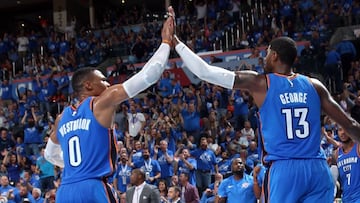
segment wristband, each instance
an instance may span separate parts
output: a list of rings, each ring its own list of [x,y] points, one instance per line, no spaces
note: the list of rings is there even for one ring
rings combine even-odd
[[[163,38],[162,43],[165,43],[169,45],[170,47],[171,45],[171,41],[164,39]]]

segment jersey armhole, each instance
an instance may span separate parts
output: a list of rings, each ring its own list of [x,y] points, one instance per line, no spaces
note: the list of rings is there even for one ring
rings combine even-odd
[[[268,90],[270,86],[270,79],[268,74],[264,74],[265,79],[266,83],[266,90]]]
[[[90,111],[93,112],[94,104],[94,98],[96,97],[92,97],[90,103]]]

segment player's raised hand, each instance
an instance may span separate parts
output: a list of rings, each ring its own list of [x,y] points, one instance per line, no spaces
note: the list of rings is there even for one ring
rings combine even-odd
[[[163,43],[167,43],[171,46],[172,46],[172,42],[174,33],[175,26],[174,28],[174,18],[175,14],[173,8],[170,6],[169,5],[168,11],[168,15],[169,15],[167,19],[164,23],[161,35],[162,37],[162,41]]]

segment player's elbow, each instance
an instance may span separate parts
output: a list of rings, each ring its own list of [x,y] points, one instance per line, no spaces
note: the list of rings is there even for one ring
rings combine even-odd
[[[54,162],[52,158],[52,155],[49,149],[47,148],[49,147],[46,147],[44,153],[44,158],[51,163],[54,164],[53,162]]]

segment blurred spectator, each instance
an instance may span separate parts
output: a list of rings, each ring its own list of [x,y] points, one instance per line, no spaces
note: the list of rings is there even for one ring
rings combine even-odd
[[[64,94],[64,96],[66,99],[69,95],[70,80],[68,74],[69,73],[65,70],[62,70],[60,73],[60,75],[58,79],[58,91],[60,91],[63,96]]]
[[[31,203],[35,202],[35,200],[33,196],[32,197],[32,192],[28,190],[26,186],[20,185],[19,188],[19,193],[16,193],[15,196],[15,202],[27,203]]]
[[[197,161],[196,180],[196,185],[200,193],[201,194],[211,182],[211,173],[210,173],[213,168],[215,169],[215,173],[218,173],[218,164],[217,164],[215,155],[213,151],[207,148],[208,146],[207,140],[206,137],[202,137],[200,141],[200,148],[196,149],[195,150],[191,152],[191,154]],[[189,181],[189,175],[187,175],[187,181]]]
[[[34,199],[34,203],[44,203],[44,199],[45,200],[41,195],[42,194],[40,189],[38,188],[33,188],[32,193],[32,195]]]
[[[166,71],[163,73],[163,77],[159,80],[158,85],[159,92],[162,97],[168,97],[171,93],[172,95],[172,86],[170,76],[170,72]]]
[[[173,168],[174,152],[170,150],[168,150],[168,143],[166,140],[162,140],[161,142],[160,140],[160,147],[158,148],[155,146],[153,159],[158,160],[161,170],[161,174],[160,178],[165,180],[167,184],[168,185],[169,185],[171,181],[171,177],[173,176]]]
[[[166,180],[162,179],[160,179],[158,183],[158,187],[160,195],[161,203],[163,203],[167,202],[168,188],[168,184]]]
[[[218,174],[220,173],[216,174],[215,173],[215,178],[214,183],[210,184],[207,188],[202,194],[202,196],[200,202],[203,203],[211,203],[215,202],[215,199],[218,193],[218,189],[220,184],[223,180],[223,178],[222,174]],[[231,166],[231,163],[230,164]]]
[[[123,63],[123,61],[121,57],[117,57],[116,59],[115,66],[114,70],[111,72],[109,76],[111,76],[116,77],[124,74],[128,74],[127,66]]]
[[[42,142],[42,138],[38,123],[38,119],[35,113],[35,107],[28,107],[31,109],[27,109],[21,121],[22,126],[23,124],[24,130],[24,136],[25,152],[26,156],[30,157],[32,155],[39,156],[39,146]]]
[[[186,173],[181,173],[179,176],[179,180],[181,187],[181,192],[180,199],[181,197],[181,202],[186,202],[199,203],[200,197],[199,199],[199,194],[197,188],[189,183],[189,175]]]
[[[244,126],[244,122],[248,120],[248,111],[249,111],[247,102],[249,97],[247,93],[246,95],[246,92],[238,90],[234,90],[232,91],[231,100],[235,101],[234,102],[234,113],[235,127],[234,125],[235,130],[241,130]]]
[[[15,199],[15,194],[19,194],[17,193],[19,192],[17,188],[10,185],[9,184],[9,180],[7,176],[1,176],[1,183],[0,192],[1,196],[6,197],[8,199],[8,203],[15,203],[14,197]]]
[[[193,90],[188,90],[188,91],[185,97],[189,97],[187,98],[192,100],[187,104],[184,104],[183,109],[181,109],[181,114],[182,118],[181,121],[183,121],[183,128],[186,132],[187,133],[187,137],[193,137],[195,141],[195,143],[199,143],[200,137],[200,118],[201,100],[199,95],[200,93],[198,90],[196,93],[196,97],[194,97]],[[196,101],[193,100],[196,99]]]
[[[24,57],[26,57],[28,49],[29,41],[28,37],[26,36],[25,35],[23,30],[22,30],[19,35],[16,41],[17,41],[18,46],[18,50],[17,48],[19,55],[19,56],[22,61]]]
[[[142,132],[145,126],[145,118],[143,113],[137,111],[135,104],[131,104],[130,107],[129,111],[131,112],[127,113],[128,127],[128,131],[131,137],[132,137],[136,140],[138,140],[140,136],[140,134],[138,133]]]
[[[253,129],[252,130],[250,121],[245,121],[244,124],[244,128],[241,129],[241,131],[242,135],[246,136],[249,141],[254,140],[255,140],[255,133]]]
[[[298,71],[304,74],[307,74],[315,72],[316,69],[314,69],[315,62],[315,58],[316,54],[314,49],[311,45],[310,42],[306,42],[303,50],[302,49],[300,54],[301,62],[301,69],[299,70]]]
[[[5,154],[3,162],[6,168],[8,173],[8,177],[11,185],[14,185],[20,181],[20,175],[25,164],[20,154],[16,152],[12,151],[5,151]]]
[[[9,126],[7,118],[5,117],[5,113],[3,109],[1,107],[0,109],[0,127],[3,128],[8,128]]]
[[[120,104],[118,107],[118,108],[115,115],[115,119],[114,119],[117,124],[118,122],[119,131],[123,132],[124,133],[128,127],[127,119],[127,115],[128,107],[124,104]]]
[[[55,188],[54,183],[55,178],[55,174],[54,165],[47,161],[44,157],[45,146],[43,148],[42,146],[40,157],[37,159],[36,163],[36,167],[39,174],[40,180],[40,187],[41,191],[46,192],[50,190]]]
[[[338,52],[333,48],[327,53],[324,67],[325,83],[329,85],[328,86],[329,89],[332,93],[337,94],[341,93],[343,88],[342,79],[342,67],[341,58]],[[327,83],[331,82],[330,83],[330,84]]]
[[[349,73],[349,71],[351,68],[351,63],[355,58],[357,53],[355,47],[352,42],[348,40],[347,36],[344,36],[344,38],[341,42],[336,45],[336,51],[340,54],[343,72],[343,79],[346,80]]]
[[[46,192],[44,200],[46,203],[55,203],[56,197],[56,191],[57,190],[53,189],[48,192]]]
[[[127,189],[130,184],[130,178],[132,169],[130,165],[128,163],[128,154],[125,152],[120,154],[120,161],[118,164],[117,171],[115,172],[114,179],[114,188],[117,192],[119,197],[122,193],[125,193]]]
[[[13,98],[12,94],[13,90],[13,85],[9,83],[9,81],[8,79],[4,79],[1,84],[1,99],[4,106],[8,106],[11,102],[12,104]]]
[[[210,64],[222,62],[223,60],[222,59],[217,57],[213,55],[211,55],[210,58],[210,63],[209,61]]]
[[[150,158],[150,154],[149,149],[144,148],[142,151],[142,153],[143,159],[133,164],[134,167],[137,168],[141,168],[145,173],[145,181],[150,184],[156,184],[158,180],[161,176],[161,169],[158,161]]]
[[[7,128],[3,127],[0,127],[0,152],[2,152],[3,153],[5,150],[10,151],[13,149],[14,149],[15,145],[14,141],[11,138],[8,132],[9,132]],[[2,154],[0,160],[1,158],[1,161],[4,157]]]
[[[147,48],[144,42],[143,41],[142,37],[138,36],[137,38],[136,36],[136,41],[133,46],[131,50],[131,53],[134,58],[133,59],[132,63],[139,63],[144,61],[146,57],[146,52]]]
[[[190,151],[186,148],[179,148],[180,151],[181,149],[181,153],[179,155],[179,159],[177,163],[176,165],[175,163],[175,173],[178,175],[182,173],[187,173],[189,177],[189,183],[195,186],[196,186],[196,175],[195,173],[197,169],[197,162],[192,156],[191,158]]]

